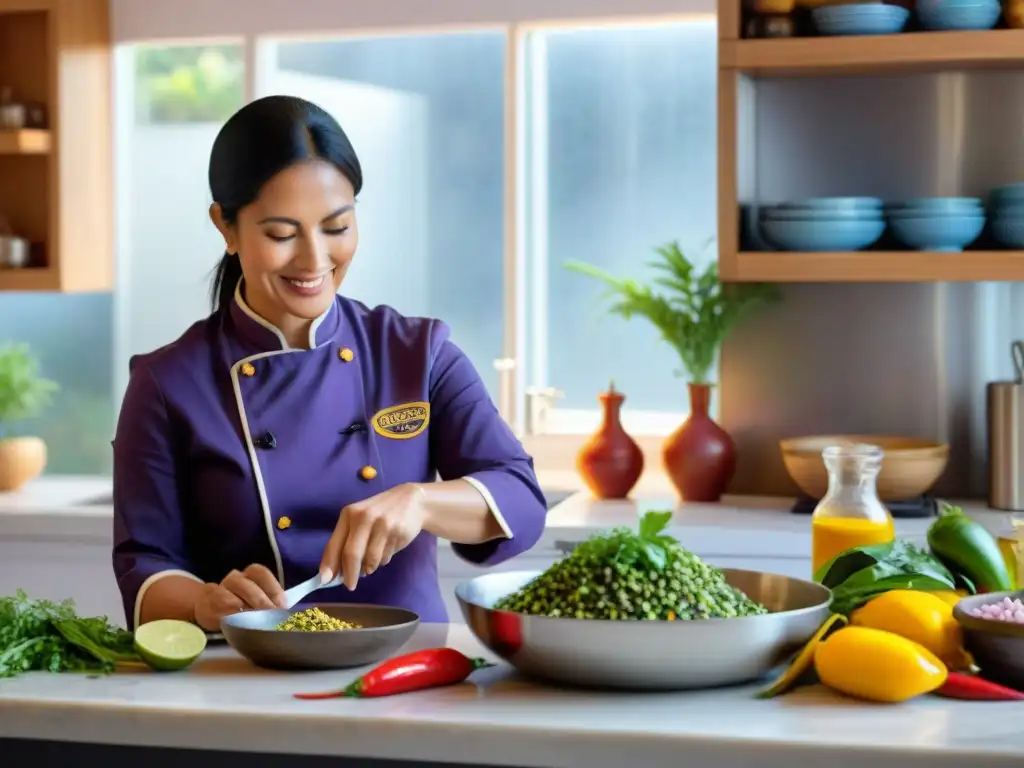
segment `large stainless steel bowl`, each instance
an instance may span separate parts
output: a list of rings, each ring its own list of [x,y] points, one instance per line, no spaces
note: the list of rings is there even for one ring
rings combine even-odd
[[[277,669],[342,669],[374,663],[390,656],[409,640],[419,624],[419,615],[403,608],[357,604],[321,604],[316,606],[332,617],[359,624],[363,628],[323,632],[298,632],[280,631],[275,628],[293,613],[312,607],[307,604],[292,610],[279,609],[244,612],[225,617],[221,621],[222,632],[228,643],[239,653],[258,666]]]
[[[723,569],[728,582],[768,608],[769,614],[753,617],[681,621],[624,621],[537,617],[492,609],[497,600],[521,588],[540,572],[492,573],[458,584],[456,593],[465,621],[477,638],[488,648],[527,676],[578,686],[644,690],[678,690],[732,685],[759,679],[805,644],[830,614],[831,591],[819,584],[774,574],[734,569]]]

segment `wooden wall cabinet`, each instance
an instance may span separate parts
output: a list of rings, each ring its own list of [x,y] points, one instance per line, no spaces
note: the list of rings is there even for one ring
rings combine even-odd
[[[829,77],[883,77],[923,73],[964,72],[999,69],[1024,71],[1024,29],[959,32],[906,32],[896,35],[852,37],[796,37],[773,39],[743,39],[744,13],[742,0],[718,0],[719,26],[718,113],[718,143],[719,265],[722,278],[729,281],[804,282],[873,282],[1024,281],[1024,250],[971,250],[962,254],[868,250],[848,253],[748,252],[741,250],[741,204],[781,202],[774,200],[758,200],[756,179],[757,111],[753,108],[760,80]]]
[[[0,131],[0,213],[14,233],[32,242],[31,267],[0,269],[0,291],[88,292],[112,290],[114,277],[112,159],[111,56],[108,0],[0,0],[0,88],[10,87],[14,102],[41,104],[46,117],[44,127]]]

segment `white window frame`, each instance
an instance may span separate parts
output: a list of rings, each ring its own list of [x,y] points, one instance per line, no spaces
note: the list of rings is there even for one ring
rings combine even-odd
[[[504,325],[503,350],[496,350],[496,366],[503,360],[505,371],[499,378],[498,410],[521,435],[525,432],[525,403],[528,384],[546,383],[547,337],[544,306],[526,322],[526,289],[546,297],[547,269],[536,268],[546,260],[544,185],[529,180],[546,177],[545,152],[526,147],[526,135],[546,135],[546,131],[528,131],[527,116],[536,124],[546,119],[542,102],[525,109],[527,95],[525,63],[526,45],[540,55],[543,38],[529,34],[546,29],[638,25],[705,18],[716,13],[716,0],[488,0],[473,2],[462,0],[379,0],[373,3],[346,3],[342,13],[336,0],[290,0],[286,3],[249,0],[178,0],[159,4],[148,0],[110,0],[113,44],[202,43],[241,39],[245,45],[246,99],[253,98],[265,61],[261,53],[261,39],[306,39],[470,31],[483,29],[502,30],[508,35],[505,92],[505,158]],[[545,465],[557,462],[571,468],[579,444],[597,428],[601,414],[595,409],[560,409],[553,403],[545,417],[543,433],[523,435],[528,447],[545,455]],[[651,450],[680,423],[687,410],[685,380],[679,379],[680,410],[671,412],[623,411],[623,425]],[[533,363],[531,381],[527,383],[525,362],[528,344]],[[541,220],[527,221],[527,195],[534,215],[541,211]],[[533,96],[543,93],[543,83],[534,83]],[[115,382],[123,379],[123,371],[115,371]],[[124,188],[116,193],[119,201],[126,197]],[[121,237],[117,248],[129,247]],[[533,265],[527,278],[527,259]]]

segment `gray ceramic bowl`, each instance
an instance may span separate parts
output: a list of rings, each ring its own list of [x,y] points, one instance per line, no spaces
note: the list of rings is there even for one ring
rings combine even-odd
[[[983,594],[963,598],[954,606],[954,616],[963,628],[965,648],[973,657],[980,670],[981,676],[994,682],[1024,691],[1024,625],[978,618],[970,615],[970,611],[983,605],[1000,601],[1005,597],[1024,600],[1024,590]]]
[[[831,592],[819,584],[775,574],[724,568],[727,581],[768,608],[767,615],[739,618],[684,621],[617,621],[529,616],[493,609],[495,602],[529,582],[538,572],[490,573],[459,584],[455,592],[468,627],[485,646],[528,676],[579,686],[641,690],[684,690],[729,685],[758,680],[804,645],[830,615]]]
[[[291,610],[270,610],[244,612],[223,618],[221,628],[226,641],[240,654],[258,666],[275,669],[342,669],[375,663],[392,655],[410,639],[421,620],[416,613],[401,608],[358,604],[322,604],[316,606],[332,617],[360,624],[364,628],[329,632],[293,632],[279,631],[275,628],[292,613],[312,607],[307,605]]]

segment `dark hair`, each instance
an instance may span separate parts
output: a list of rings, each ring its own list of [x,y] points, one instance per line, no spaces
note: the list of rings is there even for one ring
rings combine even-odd
[[[225,221],[234,224],[240,209],[254,201],[265,184],[276,174],[298,162],[317,157],[331,163],[348,179],[358,195],[362,185],[362,170],[357,156],[347,136],[335,119],[319,106],[297,97],[279,95],[261,98],[246,105],[233,115],[220,130],[212,147],[208,176],[212,200],[219,204]],[[215,311],[224,311],[229,306],[242,272],[238,254],[225,253],[215,271],[211,287],[211,302]]]

